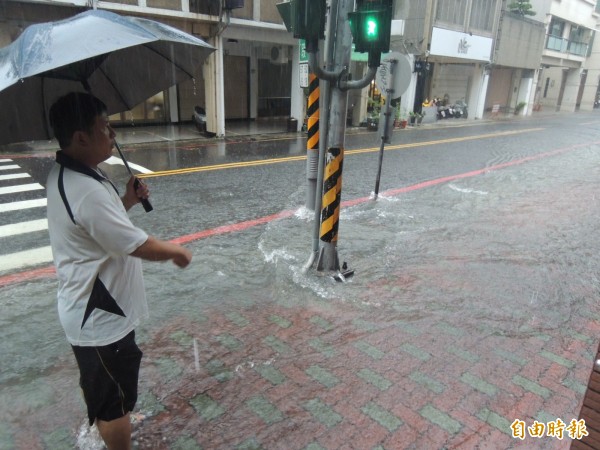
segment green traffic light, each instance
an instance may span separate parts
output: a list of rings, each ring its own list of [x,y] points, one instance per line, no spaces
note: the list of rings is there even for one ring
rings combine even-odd
[[[365,33],[365,37],[367,41],[377,41],[379,34],[379,26],[377,19],[371,16],[367,16],[365,23],[365,27],[364,29]]]

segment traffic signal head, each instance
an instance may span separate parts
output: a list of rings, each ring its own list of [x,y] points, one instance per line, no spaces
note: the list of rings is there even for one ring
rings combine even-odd
[[[326,0],[290,0],[275,4],[285,23],[287,30],[293,32],[294,38],[304,39],[308,41],[317,41],[324,38],[325,23],[326,17]]]
[[[356,11],[348,14],[350,26],[355,46],[355,51],[360,52],[365,52],[376,51],[384,53],[389,51],[390,41],[392,12],[393,0],[358,0]]]

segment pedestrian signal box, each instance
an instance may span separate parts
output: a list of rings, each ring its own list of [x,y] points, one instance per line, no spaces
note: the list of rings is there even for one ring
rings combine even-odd
[[[280,14],[288,31],[293,32],[294,38],[303,39],[307,41],[307,49],[310,51],[313,46],[308,44],[316,44],[319,39],[324,39],[326,15],[326,0],[290,0],[275,4]]]
[[[393,0],[357,0],[355,11],[348,14],[350,27],[356,52],[372,52],[385,53],[389,51],[390,43],[391,25],[393,4]]]

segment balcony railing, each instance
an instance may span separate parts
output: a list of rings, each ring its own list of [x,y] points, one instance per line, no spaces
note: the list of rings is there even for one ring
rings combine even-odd
[[[580,42],[575,41],[571,41],[567,39],[551,35],[547,35],[546,49],[556,51],[563,53],[568,53],[579,56],[586,56],[588,47],[588,44]]]

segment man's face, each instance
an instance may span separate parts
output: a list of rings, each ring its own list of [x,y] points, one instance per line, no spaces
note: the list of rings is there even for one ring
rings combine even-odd
[[[107,114],[103,114],[96,117],[94,124],[89,134],[89,147],[90,157],[97,163],[103,162],[112,155],[112,149],[114,145],[114,139],[116,135],[109,122]]]

